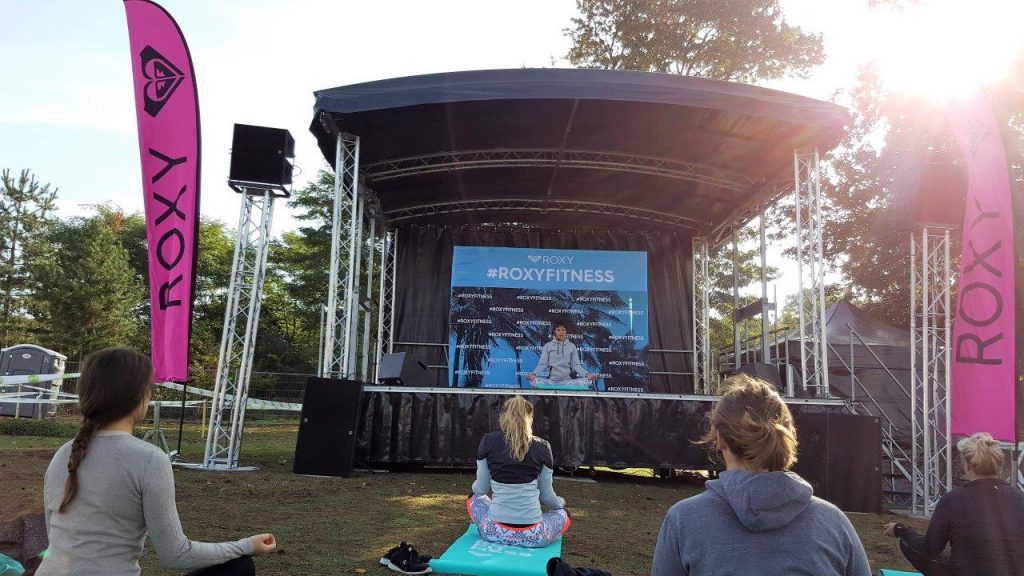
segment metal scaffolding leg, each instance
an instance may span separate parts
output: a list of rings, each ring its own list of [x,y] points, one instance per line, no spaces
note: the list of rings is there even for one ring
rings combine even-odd
[[[269,191],[246,191],[242,196],[238,231],[221,343],[216,382],[214,387],[210,421],[202,468],[220,470],[238,470],[238,460],[243,434],[246,407],[269,247],[274,198]]]
[[[693,334],[694,350],[693,360],[694,382],[694,390],[696,394],[711,394],[714,389],[713,384],[714,380],[711,373],[710,314],[709,300],[710,284],[709,274],[708,241],[707,237],[694,237],[692,241],[693,283],[692,295],[693,299],[694,330]]]
[[[733,358],[732,369],[738,371],[741,364],[742,343],[741,332],[741,321],[736,317],[740,307],[739,299],[738,244],[737,229],[734,227],[731,234],[732,248],[732,259],[731,264],[733,291],[732,289],[733,303],[732,313],[733,327]]]
[[[918,238],[916,233],[911,235],[911,315],[912,431],[913,489],[912,512],[930,516],[938,499],[952,488],[952,470],[949,399],[950,367],[950,303],[951,293],[950,256],[950,230],[946,228],[933,228],[923,227]]]
[[[359,137],[339,133],[337,137],[335,169],[335,190],[332,217],[332,238],[328,297],[324,343],[323,363],[321,374],[326,378],[335,377],[346,378],[352,375],[349,350],[354,322],[352,305],[355,301],[353,289],[358,270],[356,266],[357,232],[359,225],[357,218],[358,201]]]
[[[387,231],[382,246],[380,272],[381,276],[379,291],[377,343],[377,350],[376,365],[379,366],[380,358],[383,354],[393,352],[394,342],[394,317],[397,245],[397,233],[393,231]]]
[[[362,256],[363,248],[363,219],[367,198],[365,193],[360,192],[356,197],[356,214],[349,271],[347,304],[349,312],[348,317],[348,325],[346,331],[345,346],[348,356],[345,366],[346,377],[357,378],[357,370],[359,318],[362,312],[360,304]]]
[[[370,375],[369,368],[369,363],[371,355],[370,347],[371,325],[371,313],[370,306],[372,295],[376,246],[376,218],[371,217],[369,225],[369,242],[367,243],[369,252],[367,259],[367,279],[365,289],[365,296],[360,303],[363,308],[363,324],[361,353],[361,365],[359,373],[360,381],[367,382]]]
[[[381,277],[378,286],[378,296],[377,319],[376,341],[372,371],[372,377],[374,382],[378,381],[377,374],[381,357],[385,349],[386,342],[390,340],[390,331],[385,335],[385,330],[390,329],[390,325],[384,320],[390,316],[390,311],[388,307],[391,301],[386,299],[386,294],[390,279],[388,261],[392,240],[392,232],[383,232],[381,239],[381,243],[379,267]]]
[[[829,397],[828,364],[824,292],[825,278],[823,251],[823,237],[822,200],[818,150],[807,153],[795,152],[794,158],[796,238],[798,273],[798,307],[802,385],[805,390],[814,389],[819,397]]]

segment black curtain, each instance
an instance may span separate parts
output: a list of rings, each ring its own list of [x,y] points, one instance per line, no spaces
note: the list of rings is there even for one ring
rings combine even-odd
[[[448,341],[451,269],[454,246],[483,246],[558,249],[643,251],[648,253],[649,337],[651,350],[692,350],[692,238],[682,233],[603,230],[583,230],[563,231],[534,228],[480,226],[438,227],[407,227],[399,229],[396,262],[395,341],[417,344],[396,344],[395,352],[407,352],[431,366],[447,366],[443,345]],[[686,394],[693,392],[692,357],[691,353],[668,353],[650,352],[649,361],[651,372],[676,372],[688,375],[651,375],[650,392]],[[433,368],[435,386],[447,386],[446,369]]]

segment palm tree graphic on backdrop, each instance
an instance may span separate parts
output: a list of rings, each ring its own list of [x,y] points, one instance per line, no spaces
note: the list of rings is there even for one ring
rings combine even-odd
[[[625,309],[626,304],[616,291],[529,290],[480,288],[474,290],[474,294],[487,294],[487,298],[458,298],[454,294],[451,302],[452,318],[489,318],[490,324],[454,322],[450,328],[450,336],[454,344],[451,382],[452,386],[479,387],[484,379],[483,368],[489,359],[491,350],[503,344],[511,348],[516,359],[516,384],[523,388],[522,346],[541,346],[553,336],[550,322],[557,320],[565,322],[570,332],[581,336],[575,343],[581,347],[581,361],[590,366],[598,366],[600,362],[599,354],[594,348],[614,348],[618,350],[625,346],[634,347],[631,340],[612,340],[611,325],[625,325],[624,319],[610,312]],[[543,324],[519,324],[523,318],[549,320]],[[551,313],[552,309],[576,311],[573,313]],[[460,378],[460,370],[466,378]]]

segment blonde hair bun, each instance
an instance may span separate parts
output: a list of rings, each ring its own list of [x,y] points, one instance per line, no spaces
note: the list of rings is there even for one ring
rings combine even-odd
[[[957,443],[957,447],[963,460],[980,476],[996,476],[1000,474],[1004,460],[1004,455],[1000,444],[988,432],[979,432],[961,440]]]

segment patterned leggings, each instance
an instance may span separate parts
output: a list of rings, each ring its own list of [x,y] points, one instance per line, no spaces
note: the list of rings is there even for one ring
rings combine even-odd
[[[489,512],[491,501],[488,496],[473,495],[467,501],[467,512],[476,526],[481,537],[487,541],[507,545],[531,548],[540,548],[549,545],[568,530],[571,524],[571,520],[567,512],[563,509],[552,510],[544,513],[541,522],[521,528],[507,526],[490,517]]]

